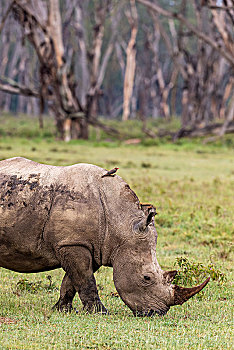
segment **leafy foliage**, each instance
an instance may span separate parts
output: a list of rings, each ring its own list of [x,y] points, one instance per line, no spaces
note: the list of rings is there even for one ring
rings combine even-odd
[[[208,277],[209,276],[210,276],[212,280],[217,282],[221,284],[225,283],[227,280],[225,273],[222,272],[218,269],[217,269],[213,263],[210,263],[206,266],[203,264],[199,262],[194,262],[185,257],[177,257],[174,265],[179,268],[176,276],[174,280],[174,283],[184,285],[193,285],[196,283],[200,283],[203,279]]]

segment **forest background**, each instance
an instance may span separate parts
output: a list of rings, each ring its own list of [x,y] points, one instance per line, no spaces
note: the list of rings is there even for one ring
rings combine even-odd
[[[43,128],[43,113],[50,113],[55,119],[58,137],[66,140],[89,137],[89,126],[93,125],[112,134],[117,134],[118,130],[105,124],[99,117],[115,120],[141,119],[143,132],[150,138],[167,135],[146,125],[148,118],[168,120],[177,115],[181,126],[173,138],[191,135],[212,133],[221,136],[226,132],[233,132],[234,99],[233,94],[233,81],[234,51],[233,36],[234,8],[232,0],[216,1],[212,0],[206,1],[195,0],[189,1],[110,0],[86,1],[77,0],[67,1],[52,0],[48,1],[2,0],[0,6],[0,97],[0,110],[38,115]]]

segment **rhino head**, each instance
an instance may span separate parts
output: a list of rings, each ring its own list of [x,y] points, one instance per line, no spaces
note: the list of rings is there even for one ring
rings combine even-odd
[[[156,255],[157,233],[155,228],[153,219],[156,213],[155,207],[148,205],[141,205],[141,208],[144,213],[144,217],[133,221],[131,227],[132,232],[131,236],[131,240],[126,239],[116,251],[113,257],[113,273],[115,286],[120,296],[126,305],[133,311],[134,315],[141,316],[150,316],[154,314],[165,315],[170,307],[175,305],[182,304],[203,289],[209,281],[209,278],[200,285],[192,288],[185,288],[172,284],[173,280],[178,271],[163,271],[160,266],[157,260]]]

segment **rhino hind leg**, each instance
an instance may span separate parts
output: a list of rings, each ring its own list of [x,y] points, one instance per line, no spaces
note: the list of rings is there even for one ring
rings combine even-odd
[[[68,273],[66,273],[63,279],[60,290],[60,297],[57,303],[53,306],[53,310],[57,309],[58,311],[71,312],[73,308],[72,306],[72,302],[74,297],[76,293],[76,291],[73,285],[71,280],[67,274]]]
[[[59,301],[55,304],[54,308],[63,311],[72,311],[72,301],[74,297],[77,291],[82,302],[84,310],[90,313],[95,313],[108,314],[107,310],[101,302],[98,294],[95,277],[94,277],[92,265],[92,258],[91,254],[87,248],[80,246],[68,246],[60,248],[59,253],[62,267],[66,273],[62,282]]]

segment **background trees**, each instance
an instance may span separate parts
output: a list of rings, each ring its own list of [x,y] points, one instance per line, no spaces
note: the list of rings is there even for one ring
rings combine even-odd
[[[179,137],[190,130],[205,127],[209,129],[211,123],[220,119],[223,124],[218,133],[222,134],[232,125],[234,108],[233,87],[234,48],[233,39],[234,7],[233,0],[213,1],[194,0],[190,1],[142,0],[119,1],[111,0],[73,0],[69,1],[45,0],[32,1],[18,0],[11,1],[3,0],[0,5],[0,90],[0,108],[6,111],[21,112],[40,115],[40,125],[43,126],[42,114],[47,111],[54,115],[59,136],[66,140],[73,138],[88,138],[88,125],[92,124],[105,129],[110,132],[115,132],[102,123],[96,118],[101,115],[111,119],[121,117],[125,120],[139,116],[145,123],[146,117],[162,117],[167,119],[176,114],[181,116],[181,128],[175,137]]]

